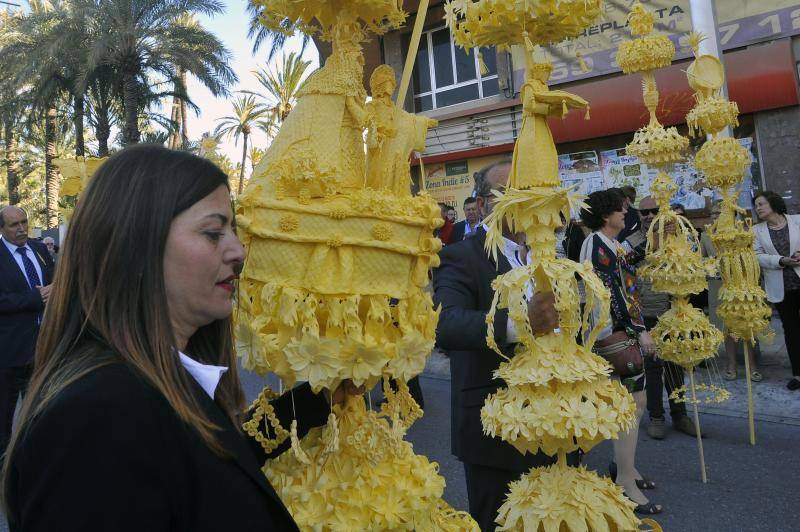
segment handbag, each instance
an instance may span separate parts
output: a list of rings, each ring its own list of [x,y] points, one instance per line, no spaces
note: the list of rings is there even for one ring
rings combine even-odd
[[[643,368],[643,357],[639,343],[637,339],[629,336],[626,331],[617,331],[604,339],[595,341],[594,350],[597,354],[605,359],[612,365],[614,373],[623,378],[637,375],[641,373]]]

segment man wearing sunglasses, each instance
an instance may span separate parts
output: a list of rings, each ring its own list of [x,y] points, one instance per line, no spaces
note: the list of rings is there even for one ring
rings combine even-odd
[[[647,431],[648,435],[655,439],[662,439],[666,436],[665,417],[662,388],[666,388],[668,398],[675,389],[684,385],[684,371],[679,365],[656,357],[645,357],[645,363],[647,406],[650,420]],[[636,231],[628,237],[624,247],[631,247],[634,263],[644,260],[647,241],[647,233],[660,210],[652,197],[648,196],[640,200],[638,212],[640,223]],[[646,329],[650,331],[656,324],[660,316],[670,308],[670,300],[667,294],[653,291],[651,282],[639,277],[637,283],[640,289],[640,300]],[[695,428],[687,414],[685,402],[676,402],[670,398],[669,403],[673,428],[691,436],[695,436]]]

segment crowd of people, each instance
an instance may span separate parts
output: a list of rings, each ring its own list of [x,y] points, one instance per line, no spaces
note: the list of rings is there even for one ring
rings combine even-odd
[[[12,530],[54,530],[67,523],[75,530],[295,530],[294,521],[260,469],[268,455],[237,428],[253,414],[245,410],[237,369],[231,326],[234,285],[246,254],[236,234],[227,177],[207,159],[154,146],[135,146],[112,156],[95,175],[78,205],[55,268],[55,243],[29,239],[27,213],[16,205],[0,208],[0,443],[4,456],[0,491]],[[503,358],[488,347],[486,315],[493,300],[492,280],[529,262],[531,253],[519,236],[506,230],[504,247],[494,260],[486,251],[484,218],[493,210],[492,190],[504,188],[511,162],[503,159],[476,173],[474,192],[464,203],[464,220],[457,222],[454,208],[442,204],[441,266],[433,271],[434,301],[441,306],[436,342],[451,358],[451,451],[464,465],[470,513],[484,530],[492,530],[508,484],[533,467],[553,463],[552,456],[523,454],[501,439],[485,436],[479,413],[487,397],[504,384],[493,376]],[[559,256],[591,263],[611,294],[611,323],[598,342],[620,333],[638,340],[643,358],[641,370],[614,375],[634,396],[638,418],[649,412],[648,434],[657,440],[667,436],[663,398],[684,384],[683,368],[660,359],[650,331],[671,302],[636,273],[644,260],[649,228],[660,209],[651,196],[636,201],[635,189],[610,189],[590,194],[578,220],[566,222],[557,239]],[[762,268],[767,295],[783,322],[793,376],[786,387],[800,390],[800,216],[789,215],[782,197],[769,191],[756,194],[756,253]],[[332,405],[365,391],[346,381],[337,391],[316,395],[304,384],[272,401],[282,427],[297,419],[299,436],[325,423]],[[645,495],[657,485],[635,465],[638,422],[615,442],[608,473],[645,516],[664,510]],[[534,334],[553,330],[559,322],[552,294],[531,292],[527,316]],[[495,313],[494,341],[511,356],[518,336],[506,310]],[[668,401],[672,425],[677,432],[696,435],[683,402]],[[735,342],[726,342],[728,378],[737,378]],[[712,314],[719,279],[712,279],[708,306]],[[700,245],[707,256],[716,253],[706,237]],[[23,401],[12,432],[12,421],[19,396]],[[263,419],[263,432],[272,434],[272,426]],[[271,456],[285,451],[289,442],[273,450]],[[570,463],[579,464],[580,453],[571,454]],[[753,381],[762,378],[753,364]]]

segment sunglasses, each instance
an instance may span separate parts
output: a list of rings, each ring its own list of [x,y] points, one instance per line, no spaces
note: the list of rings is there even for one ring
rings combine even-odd
[[[642,216],[647,216],[651,214],[656,216],[659,212],[659,208],[652,208],[650,209],[640,209],[639,212],[640,212]]]

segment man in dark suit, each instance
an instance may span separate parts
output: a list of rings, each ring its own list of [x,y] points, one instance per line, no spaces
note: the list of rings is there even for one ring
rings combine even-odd
[[[463,207],[465,219],[456,223],[454,226],[450,243],[458,242],[475,235],[477,230],[480,226],[479,205],[477,197],[470,196],[464,200]]]
[[[505,498],[508,484],[533,467],[552,463],[552,459],[543,455],[523,455],[504,440],[484,435],[479,412],[487,397],[503,385],[503,381],[493,378],[493,373],[502,361],[501,357],[489,348],[486,341],[487,327],[485,319],[493,298],[492,281],[512,268],[525,263],[524,247],[508,254],[498,252],[497,263],[493,262],[484,249],[486,232],[479,226],[474,237],[448,246],[440,252],[441,266],[433,272],[434,301],[442,307],[437,329],[437,344],[449,352],[451,365],[451,413],[452,423],[451,444],[453,454],[464,463],[470,513],[484,531],[494,529],[498,509]],[[552,295],[536,295],[529,305],[529,319],[535,334],[550,331],[557,326],[557,315],[553,306]],[[513,354],[515,331],[509,325],[507,310],[498,310],[495,315],[494,328],[495,339],[509,357]],[[494,166],[488,173],[508,173],[510,166],[505,162]],[[491,210],[488,191],[482,201],[487,212]],[[508,233],[509,248],[516,246]]]
[[[0,452],[4,453],[10,437],[13,417],[19,395],[24,391],[31,373],[34,352],[43,310],[50,294],[54,263],[45,245],[28,239],[28,222],[26,213],[15,205],[0,209]]]

